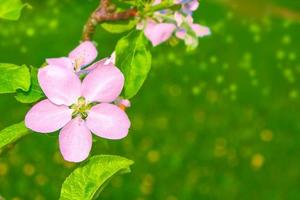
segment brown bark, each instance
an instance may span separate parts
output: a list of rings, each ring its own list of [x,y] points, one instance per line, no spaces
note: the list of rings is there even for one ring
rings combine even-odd
[[[137,10],[133,8],[134,9],[129,9],[125,11],[121,12],[116,12],[112,5],[111,4],[110,0],[100,0],[99,6],[95,9],[95,11],[91,14],[84,27],[84,29],[82,35],[82,41],[84,41],[91,40],[95,32],[96,26],[100,23],[110,21],[126,20],[131,18],[137,16]]]

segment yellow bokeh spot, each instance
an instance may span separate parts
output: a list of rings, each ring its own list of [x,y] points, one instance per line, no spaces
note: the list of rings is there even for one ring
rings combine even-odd
[[[7,164],[4,163],[0,163],[0,176],[3,176],[7,174],[8,170]]]
[[[290,91],[289,94],[289,98],[292,99],[296,99],[298,96],[298,91],[294,89]]]
[[[232,92],[236,92],[237,90],[237,85],[236,84],[232,84],[229,86],[229,90]]]
[[[259,43],[261,40],[261,36],[258,34],[256,34],[256,36],[255,34],[253,38],[254,42]]]
[[[170,196],[168,196],[166,200],[177,200],[178,198],[172,195]]]
[[[251,164],[254,169],[259,169],[263,166],[264,162],[264,156],[258,153],[259,154],[254,154],[251,159]]]
[[[151,174],[147,174],[144,178],[140,187],[140,189],[142,193],[147,195],[152,193],[154,180],[153,176]]]
[[[297,57],[296,53],[292,52],[291,53],[290,52],[288,56],[290,61],[291,59],[292,61],[296,59]]]
[[[47,177],[44,175],[40,174],[36,176],[35,180],[37,184],[41,186],[46,184],[47,180]]]
[[[279,60],[283,60],[285,57],[285,52],[282,50],[278,50],[276,53],[276,58]]]
[[[262,130],[260,134],[260,137],[262,141],[266,142],[270,142],[273,138],[273,134],[271,130],[265,129],[266,130]]]
[[[28,176],[32,176],[33,175],[35,171],[35,167],[31,164],[25,164],[23,168],[23,170],[24,174]]]
[[[58,25],[58,20],[54,19],[49,22],[49,27],[52,29],[57,29]]]
[[[285,35],[284,37],[283,35],[282,42],[283,44],[287,45],[291,43],[291,37],[289,35]]]
[[[224,77],[222,75],[218,75],[216,78],[216,82],[219,84],[220,84],[224,81]]]
[[[29,37],[33,37],[35,34],[35,29],[31,28],[28,28],[26,31],[26,35]]]
[[[148,161],[152,163],[154,163],[158,161],[159,161],[160,157],[160,152],[155,150],[152,150],[148,152],[147,157]]]
[[[226,155],[227,152],[226,147],[226,140],[223,138],[218,138],[215,143],[214,155],[217,157],[221,157]]]
[[[36,196],[34,200],[44,200],[45,198],[41,195],[40,194]]]
[[[201,88],[197,86],[194,86],[192,89],[192,91],[193,95],[197,96],[198,95],[201,93]]]
[[[212,64],[216,64],[218,62],[218,58],[216,56],[212,56],[210,57],[210,61]]]
[[[219,100],[219,96],[217,92],[213,90],[209,90],[208,92],[207,90],[207,97],[206,97],[209,102],[211,103],[215,103]]]

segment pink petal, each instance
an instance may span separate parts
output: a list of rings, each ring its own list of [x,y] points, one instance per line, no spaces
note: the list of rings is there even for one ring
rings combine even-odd
[[[74,66],[73,65],[72,60],[68,59],[70,58],[64,57],[60,57],[62,58],[52,58],[46,59],[46,63],[47,61],[48,65],[52,65],[61,66],[69,69],[74,70]]]
[[[175,12],[174,17],[175,20],[178,27],[179,25],[179,28],[182,24],[184,20],[184,16],[180,13],[179,12]]]
[[[186,35],[186,31],[183,29],[181,29],[175,32],[177,33],[175,34],[177,38],[182,39],[184,39]]]
[[[59,138],[59,142],[60,150],[62,155],[66,161],[75,162],[80,162],[86,159],[88,156],[90,152],[92,145],[92,135],[90,131],[88,129],[86,125],[85,121],[78,117],[76,118],[75,118],[71,121],[60,131]]]
[[[89,73],[83,81],[82,86],[82,95],[86,98],[88,102],[111,102],[117,98],[121,92],[124,84],[124,77],[120,70],[112,64],[111,63],[107,65],[104,64],[99,66]]]
[[[195,32],[196,33],[198,37],[203,37],[211,34],[210,29],[208,27],[202,26],[198,24],[193,24],[191,27]]]
[[[185,17],[185,21],[186,21],[188,25],[192,26],[194,23],[193,22],[194,20],[192,16],[190,15],[189,15]]]
[[[199,6],[199,1],[197,0],[192,0],[191,2],[187,3],[187,8],[192,11],[198,10],[197,9]]]
[[[114,101],[114,105],[115,104],[120,107],[121,106],[125,106],[123,107],[127,108],[131,106],[131,102],[127,99],[124,99],[120,97],[119,97]]]
[[[151,4],[153,5],[157,5],[161,3],[161,0],[153,0],[155,1]]]
[[[107,59],[108,58],[103,58],[105,59],[102,59],[85,68],[83,69],[86,70],[89,72],[93,71],[95,69],[104,65]]]
[[[145,29],[145,36],[152,42],[153,46],[156,46],[169,39],[172,35],[176,27],[174,24],[164,23],[156,23],[152,21],[148,21],[147,27]]]
[[[96,62],[84,69],[85,70],[89,72],[95,69],[104,65],[114,65],[115,63],[116,57],[115,52],[113,52],[110,57],[107,57],[100,60]]]
[[[51,65],[47,66],[39,69],[38,76],[39,83],[46,96],[50,99],[49,100],[58,105],[70,105],[76,102],[78,98],[81,94],[81,84],[80,80],[74,72],[69,69],[59,66]]]
[[[64,126],[66,124],[72,119],[72,110],[65,106],[64,105],[58,106],[52,103],[47,99],[42,101],[41,101],[32,107],[26,115],[25,120],[25,124],[27,128],[31,129],[36,132],[47,133],[53,132],[58,130]]]
[[[75,61],[75,63],[79,64],[79,66],[84,66],[89,64],[96,58],[98,53],[96,48],[93,43],[89,41],[84,41],[86,42],[83,42],[72,51],[70,52],[69,57],[71,59]]]
[[[109,139],[120,139],[126,137],[128,133],[128,130],[130,126],[130,121],[127,116],[125,112],[115,105],[106,103],[101,103],[91,108],[86,121],[88,127],[92,132],[101,137]]]
[[[111,63],[114,64],[116,63],[116,52],[114,51],[110,56],[109,58],[106,58],[106,62],[105,63],[106,65]]]

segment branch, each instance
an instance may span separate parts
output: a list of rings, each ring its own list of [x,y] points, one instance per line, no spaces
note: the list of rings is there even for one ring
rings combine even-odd
[[[102,22],[111,21],[126,20],[131,18],[137,16],[137,10],[133,8],[134,9],[129,9],[125,11],[121,12],[116,12],[114,7],[111,3],[110,0],[100,0],[99,6],[95,9],[95,10],[90,16],[84,27],[82,38],[83,41],[91,40],[94,34],[97,25]]]

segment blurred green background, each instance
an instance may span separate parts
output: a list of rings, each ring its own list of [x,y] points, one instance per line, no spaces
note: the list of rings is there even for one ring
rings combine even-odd
[[[211,27],[213,34],[209,37],[201,39],[199,47],[195,52],[187,52],[182,43],[175,47],[165,44],[153,49],[153,67],[150,75],[139,94],[132,101],[132,106],[128,111],[132,124],[129,135],[125,140],[111,141],[101,139],[93,145],[92,154],[116,154],[135,160],[132,173],[114,178],[101,195],[99,199],[161,200],[235,199],[292,200],[300,199],[300,125],[299,121],[300,109],[300,64],[299,60],[300,34],[300,1],[284,0],[209,0],[201,2],[200,8],[195,14],[195,21]],[[77,0],[27,0],[34,8],[25,10],[20,20],[16,22],[0,21],[0,62],[6,62],[39,66],[44,62],[45,58],[64,56],[78,44],[83,26],[89,14],[97,6],[98,0],[83,1]],[[7,149],[0,154],[0,195],[9,200],[57,200],[63,179],[77,166],[63,161],[58,150],[57,135],[47,136],[35,133],[23,138],[13,147]],[[0,128],[21,121],[30,106],[19,104],[12,95],[1,95],[0,100]],[[122,35],[110,34],[99,28],[95,38],[99,48],[100,57],[106,57],[112,52],[117,41]]]

